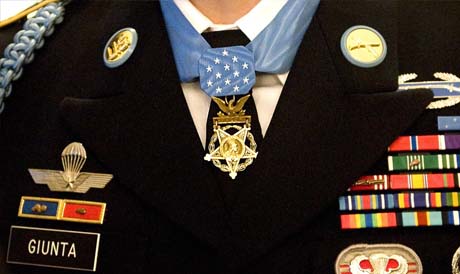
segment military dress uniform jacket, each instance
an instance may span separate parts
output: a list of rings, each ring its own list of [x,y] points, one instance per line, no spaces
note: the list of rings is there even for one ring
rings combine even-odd
[[[205,154],[183,96],[158,1],[75,1],[67,6],[65,20],[37,54],[34,62],[26,66],[22,78],[14,82],[13,91],[0,118],[0,202],[0,273],[74,273],[67,270],[5,264],[10,225],[15,225],[102,233],[96,273],[334,273],[334,262],[341,250],[355,243],[401,243],[415,250],[423,262],[425,273],[450,273],[452,255],[460,245],[460,230],[456,227],[389,229],[341,231],[337,199],[360,175],[384,170],[383,158],[388,145],[398,136],[407,133],[436,133],[436,115],[460,112],[459,106],[433,112],[424,110],[433,97],[429,90],[397,92],[397,74],[415,72],[423,79],[431,79],[431,74],[437,71],[458,72],[460,35],[460,8],[457,2],[413,1],[342,1],[324,0],[320,4],[296,57],[265,138],[258,142],[258,158],[232,182],[237,190],[235,202],[230,205],[225,204],[218,182],[227,176],[202,159]],[[88,159],[83,171],[113,173],[114,179],[103,189],[91,189],[85,194],[51,192],[46,186],[34,183],[27,169],[34,168],[61,170],[60,153],[67,143],[81,141],[87,149]],[[103,225],[73,223],[16,217],[20,198],[25,195],[107,202],[107,210]],[[387,41],[388,52],[384,61],[377,67],[365,69],[354,66],[345,59],[340,50],[340,39],[343,32],[353,25],[366,25],[377,29]],[[102,54],[106,42],[114,32],[126,26],[137,30],[139,37],[138,45],[128,62],[118,68],[110,69],[104,66]]]

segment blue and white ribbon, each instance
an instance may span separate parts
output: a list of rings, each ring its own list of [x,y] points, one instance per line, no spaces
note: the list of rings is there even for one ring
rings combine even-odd
[[[244,48],[248,49],[243,54],[249,53],[253,55],[255,70],[259,72],[279,74],[289,71],[291,67],[298,49],[305,33],[314,15],[319,4],[319,0],[289,0],[269,25],[251,42]],[[172,0],[164,1],[160,1],[168,33],[172,46],[177,69],[181,82],[190,82],[196,80],[200,75],[200,59],[211,47],[203,37],[192,26]],[[211,96],[217,95],[222,96],[233,94],[243,94],[247,93],[246,88],[240,90],[240,85],[231,85],[227,92],[220,90],[224,87],[213,85],[211,89],[203,89]],[[210,83],[208,78],[205,81],[201,80],[201,86],[207,87]],[[226,49],[228,52],[230,47],[219,49],[214,55]],[[219,90],[219,94],[216,94],[216,90]],[[249,65],[249,61],[245,62]],[[235,55],[238,58],[242,57]]]

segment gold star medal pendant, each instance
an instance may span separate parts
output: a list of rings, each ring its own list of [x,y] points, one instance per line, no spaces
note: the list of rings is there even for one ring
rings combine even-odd
[[[245,170],[253,161],[257,156],[258,152],[256,152],[257,145],[253,135],[250,131],[251,129],[251,116],[245,114],[244,106],[251,95],[247,95],[236,100],[234,95],[229,101],[226,96],[224,100],[213,96],[212,99],[219,107],[221,111],[217,112],[217,117],[213,117],[213,134],[210,139],[208,147],[209,152],[205,155],[204,159],[211,162],[223,172],[228,172],[231,178],[235,179],[238,172]]]
[[[255,77],[254,56],[246,47],[240,46],[231,46],[233,47],[215,48],[210,48],[202,55],[199,61],[200,85],[201,89],[217,104],[220,110],[212,120],[213,128],[213,133],[210,139],[208,147],[209,152],[205,155],[204,159],[211,162],[223,172],[228,172],[231,178],[235,179],[238,172],[245,170],[253,161],[257,156],[256,148],[257,146],[252,133],[251,135],[251,116],[246,114],[246,110],[243,109],[251,95],[248,94],[255,83]],[[236,99],[235,95],[241,95],[241,98]]]

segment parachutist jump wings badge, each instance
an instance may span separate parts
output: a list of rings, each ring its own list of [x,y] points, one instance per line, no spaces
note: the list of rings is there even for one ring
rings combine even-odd
[[[218,105],[221,111],[217,115],[217,117],[213,117],[213,127],[214,133],[211,138],[208,146],[209,152],[204,158],[206,161],[210,161],[223,172],[228,172],[232,179],[236,179],[237,172],[245,170],[253,161],[257,156],[258,152],[256,152],[257,145],[251,132],[251,116],[245,114],[244,105],[251,95],[246,95],[238,100],[235,105],[236,100],[234,96],[229,102],[227,99],[223,100],[216,97],[212,97],[213,101]],[[220,144],[216,148],[216,141]]]
[[[85,149],[81,143],[74,142],[68,145],[63,151],[61,157],[64,171],[39,169],[28,169],[33,179],[36,184],[47,184],[51,191],[60,192],[65,192],[86,193],[91,188],[104,188],[114,176],[110,174],[80,172],[86,161],[87,157]]]

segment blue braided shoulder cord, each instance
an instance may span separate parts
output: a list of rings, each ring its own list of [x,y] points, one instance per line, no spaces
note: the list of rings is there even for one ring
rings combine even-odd
[[[34,58],[34,51],[44,46],[44,37],[50,36],[54,31],[54,26],[61,23],[63,21],[64,11],[64,2],[60,2],[58,3],[51,3],[38,10],[34,16],[26,21],[21,31],[17,32],[12,43],[5,48],[4,57],[0,59],[0,113],[2,113],[4,109],[4,99],[10,96],[12,89],[12,82],[20,78],[23,71],[23,65],[31,63]]]

